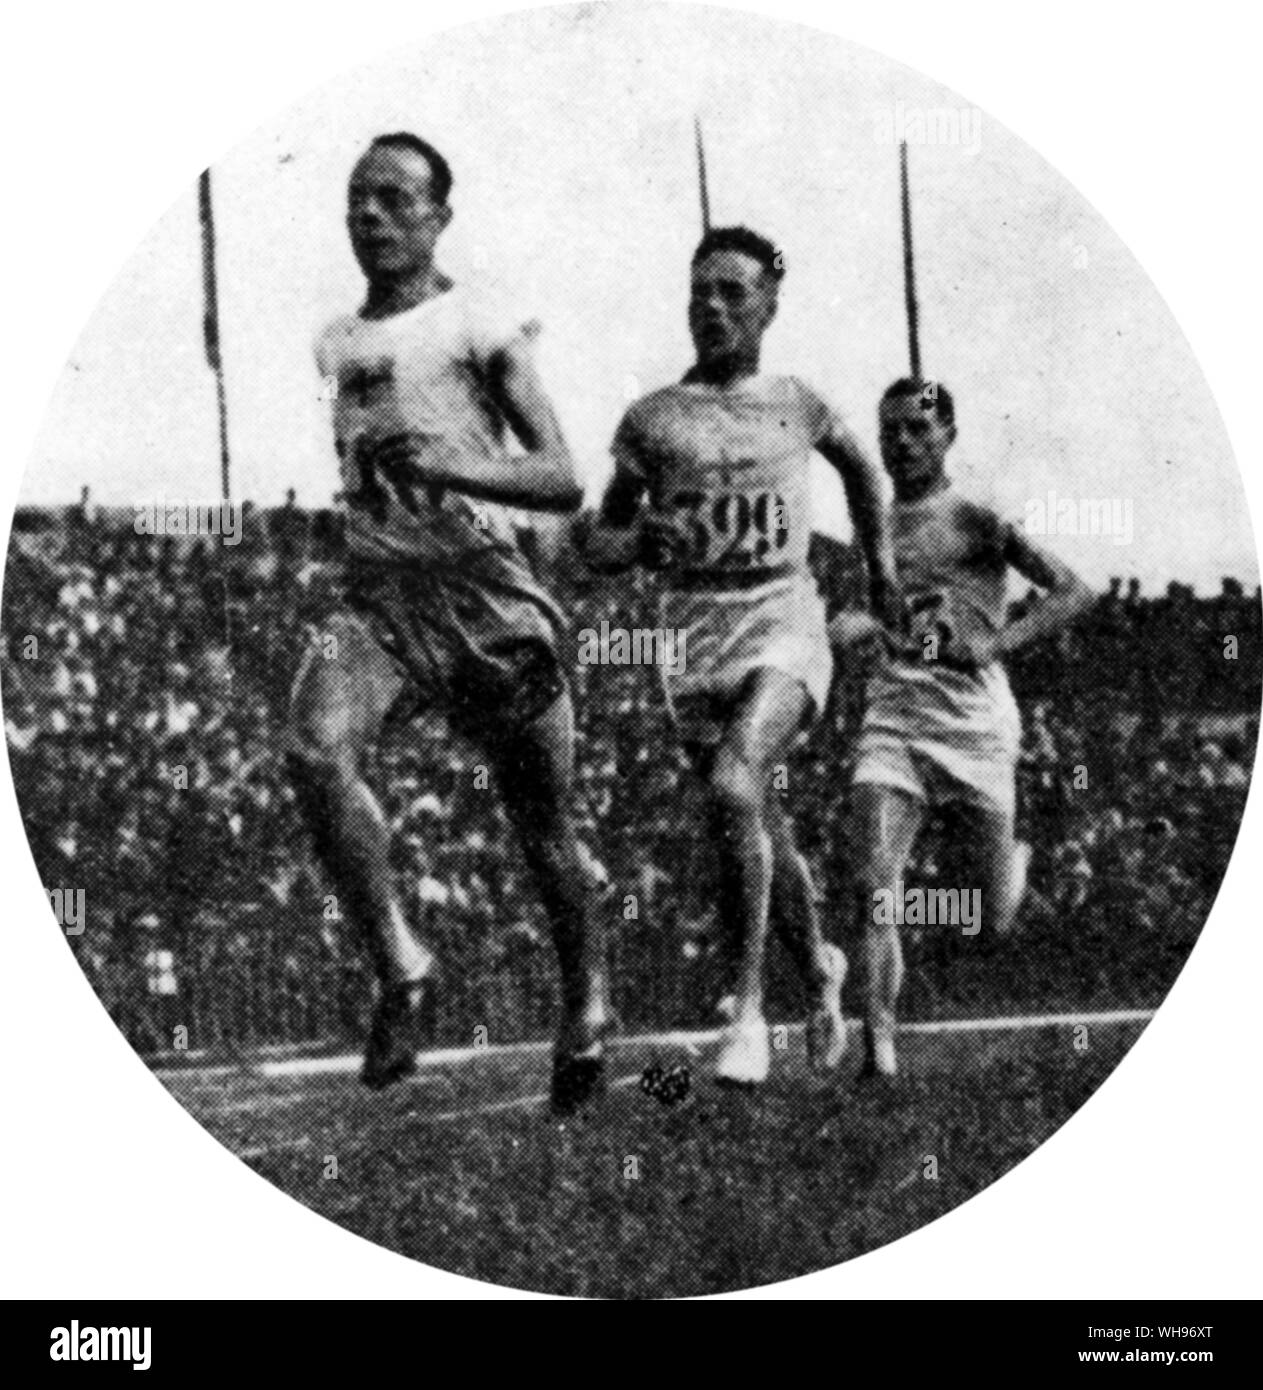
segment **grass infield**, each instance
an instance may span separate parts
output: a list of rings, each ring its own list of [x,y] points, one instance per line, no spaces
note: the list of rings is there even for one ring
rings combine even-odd
[[[364,1091],[350,1070],[226,1069],[162,1074],[163,1084],[211,1133],[269,1181],[317,1213],[387,1248],[458,1274],[531,1290],[590,1297],[631,1298],[700,1295],[782,1280],[843,1262],[905,1235],[964,1202],[1026,1157],[1074,1113],[1111,1072],[1145,1026],[1139,1017],[1086,1017],[1085,1030],[1070,1022],[904,1034],[901,1044],[902,1077],[894,1092],[857,1082],[859,1049],[856,1035],[839,1074],[823,1080],[807,1072],[800,1031],[790,1032],[788,1050],[775,1053],[772,1080],[753,1095],[720,1091],[710,1078],[711,1035],[626,1039],[612,1052],[610,1093],[588,1115],[560,1123],[547,1114],[548,1049],[527,1047],[425,1059],[419,1077],[379,1096]],[[640,1073],[653,1062],[689,1064],[693,1082],[687,1101],[668,1107],[640,1091]]]

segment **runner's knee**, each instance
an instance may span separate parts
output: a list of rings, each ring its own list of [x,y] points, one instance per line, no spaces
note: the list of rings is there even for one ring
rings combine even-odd
[[[894,853],[890,847],[874,842],[865,843],[861,840],[857,847],[857,853],[853,871],[857,887],[870,899],[877,890],[891,888],[905,869],[905,860]]]
[[[707,777],[708,787],[717,807],[724,816],[739,818],[751,818],[759,816],[764,801],[763,792],[754,769],[746,759],[732,750],[721,747],[715,755]]]
[[[533,872],[546,882],[546,892],[561,892],[568,897],[583,896],[592,887],[593,875],[582,855],[573,829],[564,823],[535,820],[519,824],[519,833],[524,855]]]
[[[286,762],[292,776],[306,786],[325,787],[358,776],[359,751],[343,720],[307,715],[291,719],[285,740]]]

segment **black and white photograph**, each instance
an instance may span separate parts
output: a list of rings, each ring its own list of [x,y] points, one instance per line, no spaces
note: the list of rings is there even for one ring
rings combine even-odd
[[[1210,384],[1161,287],[1089,198],[970,94],[829,28],[718,6],[610,3],[554,6],[377,34],[373,57],[325,69],[187,168],[140,242],[86,300],[34,436],[15,438],[4,563],[0,683],[15,810],[5,866],[49,911],[13,913],[8,934],[40,938],[46,987],[157,1115],[193,1120],[224,1174],[282,1222],[332,1226],[395,1257],[514,1294],[652,1301],[741,1293],[841,1268],[937,1223],[964,1247],[980,1197],[1044,1147],[1169,1017],[1168,994],[1221,935],[1257,933],[1257,848],[1243,836],[1263,695],[1263,605],[1246,485]],[[1241,981],[1200,978],[1203,1006],[1172,1101],[1222,1065],[1213,1004]],[[55,1107],[93,1088],[38,1036],[15,1042]],[[1171,1328],[1109,1343],[1131,1360],[1211,1359]],[[94,1327],[54,1327],[52,1361],[105,1358]],[[1234,853],[1246,886],[1207,924]],[[1194,1204],[1205,1176],[1188,1169],[1171,1205]],[[10,1145],[38,1145],[36,1118],[15,1119]],[[452,1279],[419,1296],[481,1297]],[[1106,131],[1122,164],[1137,133]]]

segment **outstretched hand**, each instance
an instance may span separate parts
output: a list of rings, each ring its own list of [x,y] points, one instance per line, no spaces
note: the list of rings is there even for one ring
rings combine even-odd
[[[940,617],[914,625],[914,631],[905,641],[903,659],[930,664],[936,663],[954,671],[974,675],[996,660],[1000,654],[1000,642],[996,633],[977,627],[959,628]]]
[[[874,665],[884,657],[894,658],[900,655],[903,642],[870,611],[858,609],[846,609],[837,613],[828,623],[829,642],[850,665],[866,668]]]
[[[998,634],[982,629],[975,629],[968,632],[950,631],[947,640],[940,645],[938,659],[950,668],[973,675],[996,660],[1002,654]]]
[[[447,479],[447,469],[440,466],[431,440],[414,432],[400,432],[379,439],[363,438],[357,443],[355,456],[361,486],[348,499],[375,512],[384,509],[391,493],[404,509],[415,515],[419,513],[418,491],[424,490],[433,506],[441,501],[443,484]]]
[[[445,481],[451,472],[452,460],[450,447],[436,448],[435,439],[415,431],[402,431],[375,439],[365,438],[358,447],[361,464],[365,464],[384,477],[391,478],[411,476],[413,480],[420,483]]]
[[[657,570],[674,569],[684,562],[691,548],[692,534],[687,523],[674,511],[649,506],[642,514],[640,520],[640,559],[647,568]]]

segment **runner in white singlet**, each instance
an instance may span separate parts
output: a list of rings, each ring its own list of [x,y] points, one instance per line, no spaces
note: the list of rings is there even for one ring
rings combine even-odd
[[[835,412],[796,378],[759,374],[761,337],[774,316],[783,262],[771,243],[742,227],[709,231],[694,255],[689,319],[698,359],[683,381],[634,403],[619,426],[613,447],[616,471],[585,549],[595,568],[614,568],[638,561],[663,570],[662,625],[672,631],[684,660],[664,672],[671,710],[710,795],[713,837],[720,860],[720,922],[728,943],[738,943],[738,973],[715,1073],[723,1083],[753,1086],[766,1078],[771,1060],[763,1012],[764,956],[773,893],[778,925],[812,996],[807,1040],[812,1061],[821,1070],[838,1065],[846,1039],[840,1004],[846,957],[821,935],[810,877],[773,779],[803,725],[824,705],[831,669],[824,607],[805,563],[812,522],[807,481],[813,450],[839,469],[869,567],[873,603],[889,619],[895,594],[877,475]]]
[[[913,845],[931,807],[952,806],[957,813],[961,845],[968,850],[967,882],[953,883],[958,903],[972,903],[975,889],[980,895],[981,919],[938,925],[940,930],[959,929],[981,943],[1007,931],[1023,890],[1027,847],[1014,844],[1015,772],[1020,740],[1020,717],[1000,661],[1023,644],[1058,630],[1092,602],[1092,593],[1064,564],[988,509],[961,498],[951,487],[944,466],[956,433],[952,397],[942,385],[902,379],[888,388],[879,407],[882,459],[896,489],[892,517],[897,572],[906,611],[899,632],[886,635],[885,651],[869,684],[868,705],[854,757],[855,819],[852,848],[858,863],[858,914],[867,952],[866,1075],[895,1076],[895,1005],[904,974],[899,936],[905,872]],[[1048,593],[1028,614],[1006,624],[1006,580],[1010,567]],[[862,625],[846,614],[832,625],[838,646],[854,657],[858,643],[868,640]]]
[[[392,1085],[414,1072],[424,1000],[435,974],[433,953],[415,935],[392,881],[389,826],[366,775],[368,756],[386,723],[425,708],[437,710],[483,749],[551,922],[561,975],[560,1021],[553,1058],[552,1103],[558,1113],[571,1113],[599,1091],[610,1019],[601,922],[590,909],[590,883],[573,816],[574,724],[566,667],[557,650],[562,615],[536,582],[499,505],[573,511],[581,499],[573,464],[519,324],[496,318],[435,268],[435,243],[451,218],[449,168],[440,153],[412,134],[378,136],[354,168],[349,187],[347,228],[368,288],[362,308],[329,324],[317,344],[318,369],[334,389],[334,424],[347,516],[346,590],[302,665],[295,685],[289,755],[292,775],[321,859],[347,914],[368,944],[380,992],[361,1077],[373,1090]],[[524,451],[513,456],[505,445],[511,430]]]

